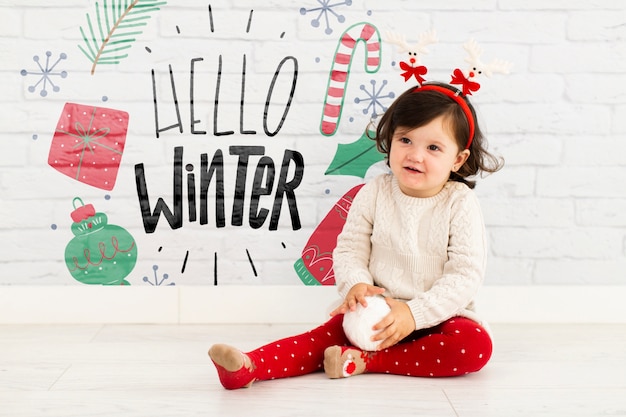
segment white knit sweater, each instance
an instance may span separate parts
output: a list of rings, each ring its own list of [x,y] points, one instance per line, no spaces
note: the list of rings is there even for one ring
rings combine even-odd
[[[408,304],[415,320],[416,330],[432,327],[454,316],[463,316],[482,323],[474,312],[473,300],[483,281],[486,261],[486,236],[481,210],[474,192],[462,183],[449,181],[437,195],[429,198],[415,198],[403,194],[392,174],[383,174],[364,186],[356,196],[349,211],[347,220],[333,253],[334,269],[339,294],[343,299],[353,285],[362,282],[382,287],[386,290],[384,295],[404,301]]]

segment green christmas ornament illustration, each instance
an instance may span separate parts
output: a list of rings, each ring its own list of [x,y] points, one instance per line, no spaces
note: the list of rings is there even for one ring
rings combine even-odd
[[[99,285],[131,285],[125,279],[133,269],[137,260],[137,248],[136,243],[130,233],[120,226],[108,224],[108,219],[106,213],[96,212],[92,204],[85,205],[80,197],[76,197],[73,201],[74,211],[70,214],[73,221],[71,228],[74,237],[65,248],[65,260],[69,271],[76,280],[85,284]]]

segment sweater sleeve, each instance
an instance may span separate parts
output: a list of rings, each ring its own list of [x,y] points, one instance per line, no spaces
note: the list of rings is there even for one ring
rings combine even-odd
[[[471,304],[484,279],[487,249],[485,228],[478,200],[472,191],[455,202],[452,207],[447,254],[448,258],[444,265],[442,276],[436,280],[430,289],[407,302],[415,320],[417,330],[432,327],[454,316],[458,315]]]
[[[371,250],[371,238],[373,227],[373,213],[375,209],[376,188],[374,183],[365,184],[354,198],[342,231],[337,238],[337,244],[333,252],[333,266],[338,293],[343,300],[352,286],[358,283],[373,284],[373,278],[369,270],[369,261]]]

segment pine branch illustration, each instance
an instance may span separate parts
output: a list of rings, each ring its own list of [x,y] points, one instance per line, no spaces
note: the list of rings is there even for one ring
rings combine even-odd
[[[159,6],[165,5],[167,1],[141,0],[112,0],[109,5],[108,1],[104,0],[101,8],[96,1],[95,22],[87,12],[87,27],[86,31],[81,25],[80,30],[84,44],[77,46],[92,63],[91,72],[92,76],[98,64],[117,64],[129,55],[125,51],[131,47],[136,40],[135,36],[142,34],[142,27],[146,26],[151,13],[161,10]]]

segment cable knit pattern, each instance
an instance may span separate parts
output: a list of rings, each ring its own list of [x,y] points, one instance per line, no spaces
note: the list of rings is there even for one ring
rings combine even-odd
[[[418,330],[435,326],[454,316],[466,317],[483,324],[474,312],[473,300],[483,280],[486,262],[486,240],[484,224],[478,200],[471,189],[459,182],[448,182],[438,194],[429,198],[415,198],[403,194],[392,174],[384,174],[364,186],[354,199],[345,225],[333,254],[335,275],[340,296],[344,299],[351,286],[361,282],[372,284],[385,288],[387,296],[406,301],[412,312]]]

